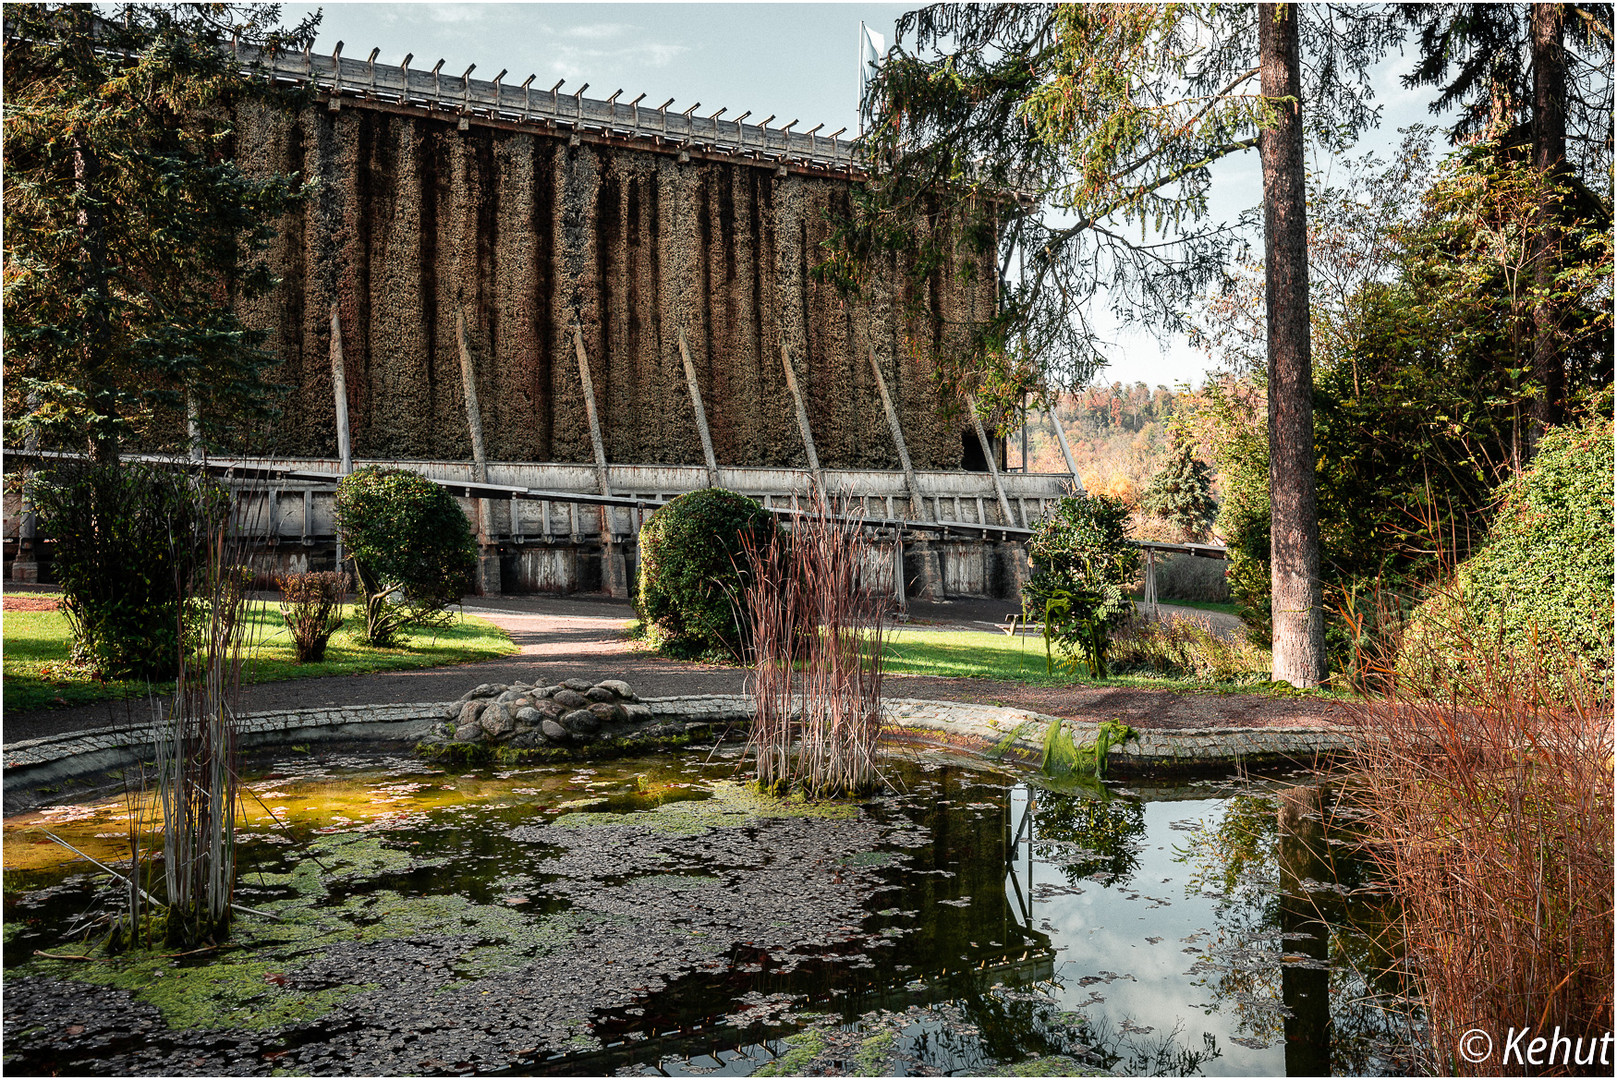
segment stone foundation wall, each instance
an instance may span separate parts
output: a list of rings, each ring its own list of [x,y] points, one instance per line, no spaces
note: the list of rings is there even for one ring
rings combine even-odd
[[[873,344],[899,410],[910,455],[919,469],[957,469],[961,464],[963,420],[944,420],[927,361],[915,358],[907,340],[942,345],[952,329],[990,314],[995,300],[992,255],[940,267],[918,295],[895,263],[877,273],[870,302],[849,302],[813,276],[831,227],[826,214],[849,203],[849,180],[743,160],[695,159],[527,128],[474,125],[461,132],[452,117],[357,104],[333,113],[319,103],[296,113],[246,105],[238,119],[236,155],[256,168],[299,173],[320,183],[307,208],[284,221],[270,258],[284,282],[273,295],[243,306],[248,322],[267,330],[289,395],[271,454],[325,457],[336,449],[329,324],[334,301],[342,324],[354,457],[465,460],[471,458],[456,331],[457,314],[464,313],[490,460],[584,463],[593,460],[571,328],[581,327],[611,462],[695,464],[703,460],[676,339],[683,327],[698,374],[718,461],[726,465],[802,467],[806,462],[782,368],[782,343],[794,358],[820,457],[827,467],[898,468],[898,459],[870,369],[868,350]],[[913,300],[926,315],[908,319]]]

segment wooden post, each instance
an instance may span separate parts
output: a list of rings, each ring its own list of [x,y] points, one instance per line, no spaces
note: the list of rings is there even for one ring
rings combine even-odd
[[[797,420],[806,453],[809,468],[818,486],[824,490],[823,476],[813,439],[806,408],[796,380],[794,371],[785,342],[782,340],[781,350],[787,386],[794,402]]]
[[[588,362],[582,339],[581,326],[575,322],[575,350],[582,384],[588,424],[591,437],[599,490],[601,495],[611,495],[608,467],[595,400]],[[629,595],[626,563],[612,540],[612,522],[610,508],[602,505],[599,516],[603,553],[603,583],[609,596],[625,598]]]
[[[695,368],[690,356],[684,331],[681,327],[678,331],[678,344],[706,464],[710,487],[716,488],[720,486],[718,468],[703,405]]]
[[[201,433],[199,408],[194,395],[188,391],[186,397],[188,444],[189,456],[191,460],[200,461],[205,457]]]
[[[908,614],[908,608],[905,584],[905,573],[902,534],[902,530],[896,528],[894,532],[893,563],[894,595],[897,608],[906,618]]]
[[[1075,490],[1080,492],[1084,491],[1076,461],[1067,439],[1053,407],[1048,407],[1044,410],[1054,430],[1064,458],[1075,485]]]
[[[920,521],[932,521],[932,516],[926,505],[904,443],[898,415],[885,384],[873,345],[869,349],[869,356],[883,405],[898,452],[915,513]],[[927,540],[918,537],[913,544],[922,566],[920,598],[929,601],[940,601],[944,599],[943,574],[938,553]]]
[[[965,398],[968,411],[990,472],[1002,514],[1003,523],[1007,525],[1015,524],[1012,512],[997,465],[996,456],[988,439],[977,412],[977,400],[970,391],[966,391]]]
[[[602,495],[611,495],[605,452],[597,412],[590,371],[579,325],[575,323],[575,351],[581,379],[588,426],[591,437],[599,490]]]
[[[37,544],[37,514],[28,498],[28,480],[35,470],[30,466],[25,466],[22,471],[18,553],[13,563],[10,578],[16,582],[34,583],[38,581],[39,571]],[[38,450],[39,438],[37,429],[30,428],[24,440],[24,449],[32,453]],[[30,414],[39,409],[39,399],[36,393],[29,393],[28,406]]]
[[[331,331],[330,354],[334,391],[340,476],[346,476],[352,472],[352,463],[348,406],[342,338],[337,304],[333,302],[331,306]],[[335,556],[337,568],[341,569],[345,560],[345,555],[340,529],[338,529]]]
[[[457,339],[462,372],[466,411],[472,447],[474,482],[488,483],[487,466],[479,405],[477,400],[475,369],[467,339],[464,312],[457,309],[456,318]],[[501,588],[498,550],[494,543],[494,531],[491,527],[492,508],[489,499],[479,497],[477,501],[479,551],[477,580],[479,595],[499,595]]]
[[[331,341],[330,350],[334,389],[338,447],[340,463],[340,474],[345,476],[352,471],[351,445],[342,338],[337,303],[332,303],[331,308]]]
[[[1022,416],[1022,421],[1020,429],[1021,471],[1026,475],[1029,471],[1029,465],[1028,458],[1029,454],[1026,398],[1024,394]]]
[[[891,399],[879,366],[873,344],[869,350],[869,357],[881,399],[895,443],[915,511],[920,521],[930,520],[903,438],[898,414]]]

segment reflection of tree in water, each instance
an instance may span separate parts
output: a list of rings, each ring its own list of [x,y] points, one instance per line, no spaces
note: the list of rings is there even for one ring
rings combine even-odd
[[[1035,790],[1032,817],[1032,847],[1040,859],[1059,869],[1071,884],[1098,875],[1104,885],[1124,883],[1136,869],[1145,827],[1144,805],[1138,801],[1114,796],[1096,781],[1069,781],[1065,791]]]
[[[1199,824],[1176,853],[1191,869],[1186,892],[1213,899],[1215,924],[1200,943],[1205,950],[1194,966],[1198,983],[1208,988],[1219,1009],[1236,1017],[1239,1043],[1266,1045],[1288,1039],[1288,1063],[1305,1028],[1327,1056],[1307,1063],[1304,1070],[1353,1075],[1400,1070],[1401,1048],[1410,1036],[1398,981],[1386,974],[1396,962],[1385,950],[1390,914],[1384,894],[1365,888],[1362,862],[1352,855],[1354,841],[1348,830],[1328,821],[1327,800],[1319,789],[1294,788],[1280,794],[1238,795],[1225,800],[1222,816]]]

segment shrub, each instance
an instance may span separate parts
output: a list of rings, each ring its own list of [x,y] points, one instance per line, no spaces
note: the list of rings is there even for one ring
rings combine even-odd
[[[467,519],[453,497],[444,488],[411,471],[370,467],[353,472],[339,483],[336,509],[343,540],[352,556],[364,599],[367,642],[382,647],[393,645],[405,627],[445,625],[449,619],[447,609],[465,594],[476,566],[476,550]]]
[[[63,591],[63,608],[73,633],[73,660],[104,677],[131,677],[151,680],[170,679],[176,674],[196,611],[186,600],[189,581],[202,561],[205,535],[228,516],[229,494],[215,481],[174,468],[135,462],[63,465],[32,479],[28,496],[39,512],[41,528],[53,540],[53,572]]]
[[[280,611],[293,641],[297,663],[317,663],[323,661],[330,637],[343,623],[341,604],[349,587],[347,574],[335,571],[294,573],[275,578],[281,596]]]
[[[745,643],[737,608],[743,588],[744,546],[749,542],[760,550],[779,529],[772,516],[755,501],[726,489],[710,488],[681,495],[651,514],[641,531],[639,576],[635,596],[636,610],[646,626],[649,640],[659,649],[686,656],[719,651],[739,660]]]
[[[1558,646],[1550,654],[1571,651],[1586,657],[1601,684],[1611,686],[1613,579],[1613,422],[1608,416],[1547,433],[1529,470],[1499,488],[1499,512],[1481,549],[1459,567],[1451,590],[1432,595],[1414,611],[1400,668],[1406,679],[1420,671],[1439,682],[1454,663],[1421,664],[1428,651],[1414,647],[1416,641],[1463,630],[1493,641],[1518,664],[1536,665],[1539,678],[1551,693],[1564,680],[1537,660],[1552,641]]]
[[[1093,677],[1105,677],[1106,632],[1134,612],[1130,594],[1140,563],[1140,550],[1129,541],[1129,508],[1122,500],[1105,495],[1063,498],[1035,527],[1028,549],[1036,570],[1022,590],[1024,609],[1045,619],[1047,640],[1053,640],[1068,656],[1081,657]]]

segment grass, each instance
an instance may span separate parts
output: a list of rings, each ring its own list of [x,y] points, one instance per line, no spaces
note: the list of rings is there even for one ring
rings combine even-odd
[[[1613,713],[1604,675],[1609,656],[1589,655],[1544,636],[1532,658],[1516,658],[1494,636],[1464,616],[1435,622],[1417,639],[1406,638],[1396,665],[1365,665],[1387,692],[1356,707],[1359,778],[1353,794],[1370,827],[1372,861],[1399,898],[1399,920],[1420,997],[1429,1056],[1422,1071],[1435,1075],[1608,1075],[1590,1069],[1593,1044],[1611,1030],[1613,1002]],[[1504,1036],[1513,1025],[1530,1027],[1532,1036],[1563,1035],[1563,1058],[1513,1060],[1466,1041],[1474,1031]],[[1447,684],[1434,694],[1425,673],[1442,671]],[[1569,1040],[1580,1040],[1576,1062]]]
[[[249,633],[252,644],[243,667],[243,683],[253,684],[314,677],[416,669],[474,662],[508,655],[518,649],[504,632],[482,618],[458,613],[452,626],[412,634],[406,646],[381,650],[364,644],[355,634],[363,628],[363,612],[355,605],[344,605],[350,621],[332,637],[324,662],[297,665],[292,641],[274,605],[256,607]],[[4,708],[8,712],[116,701],[173,691],[132,680],[98,680],[69,669],[70,641],[67,620],[60,612],[5,611],[0,629],[3,640]]]
[[[916,629],[906,627],[888,630],[884,644],[884,672],[889,675],[917,675],[956,678],[979,678],[1041,686],[1131,687],[1172,690],[1259,693],[1281,696],[1340,697],[1343,693],[1321,690],[1306,690],[1266,681],[1215,683],[1205,679],[1176,678],[1147,674],[1116,674],[1103,680],[1088,680],[1066,673],[1058,650],[1053,674],[1047,671],[1044,641],[1041,636],[1011,636],[999,633]]]
[[[883,666],[885,673],[953,677],[971,677],[1045,684],[1065,684],[1074,681],[1057,667],[1055,676],[1047,675],[1045,650],[1042,636],[1011,636],[999,633],[926,630],[904,627],[890,629],[885,637]]]

